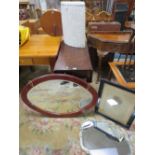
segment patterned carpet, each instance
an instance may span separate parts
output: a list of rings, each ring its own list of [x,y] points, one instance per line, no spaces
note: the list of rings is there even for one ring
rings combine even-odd
[[[90,120],[96,120],[106,122],[110,125],[114,127],[118,130],[122,132],[130,146],[132,155],[134,155],[135,145],[135,140],[134,123],[132,126],[129,131],[121,127],[99,115],[93,113],[85,115],[79,117],[69,118],[51,118],[43,116],[35,112],[30,110],[20,99],[20,103],[19,110],[20,114],[19,119],[20,122],[19,127],[19,135],[20,141],[19,146],[20,146],[19,150],[19,154],[22,155],[86,155],[86,154],[81,148],[80,143],[80,139],[79,135],[80,131],[80,127],[83,122]],[[22,87],[28,80],[32,79],[34,75],[37,77],[40,73],[34,72],[36,73],[34,74],[30,74],[29,71],[22,74],[20,83],[20,87]],[[99,86],[94,83],[92,83],[93,86],[97,91]],[[44,72],[40,72],[43,74],[45,74]]]
[[[132,155],[134,155],[134,149],[135,151],[134,144],[135,142],[134,129],[126,130],[117,125],[110,121],[96,114],[92,114],[85,116],[78,117],[72,118],[50,118],[42,116],[40,114],[33,112],[20,101],[20,131],[19,135],[20,139],[20,155],[85,155],[87,154],[81,150],[80,143],[79,135],[80,129],[80,125],[84,122],[88,120],[97,120],[107,122],[118,130],[121,131],[130,145]]]

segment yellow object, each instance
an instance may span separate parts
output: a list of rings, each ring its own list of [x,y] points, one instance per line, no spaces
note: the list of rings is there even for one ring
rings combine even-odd
[[[29,40],[30,36],[30,29],[27,27],[23,26],[19,26],[19,45],[22,46],[25,42]]]

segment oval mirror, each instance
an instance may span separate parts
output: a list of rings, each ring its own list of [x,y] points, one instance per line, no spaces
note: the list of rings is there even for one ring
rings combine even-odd
[[[98,98],[97,93],[88,83],[76,77],[68,75],[62,74],[52,74],[48,75],[45,75],[28,82],[21,92],[21,97],[24,103],[32,109],[44,115],[55,117],[67,117],[76,116],[84,113],[90,111],[90,109],[94,107],[96,103]]]

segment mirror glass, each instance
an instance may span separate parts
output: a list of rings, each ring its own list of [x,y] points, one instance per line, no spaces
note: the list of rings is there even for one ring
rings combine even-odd
[[[117,141],[110,138],[102,132],[97,129],[93,127],[91,127],[85,130],[82,130],[82,134],[81,132],[82,138],[81,142],[82,140],[83,149],[86,150],[90,150],[86,152],[88,152],[93,155],[97,154],[98,155],[131,155],[130,147],[125,139],[120,142]]]
[[[31,103],[32,104],[38,107],[43,110],[58,113],[65,113],[76,112],[78,111],[85,106],[89,104],[92,100],[92,94],[86,89],[78,84],[71,81],[64,80],[58,79],[59,80],[55,79],[54,80],[50,80],[42,82],[38,84],[33,87],[28,91],[27,96],[28,99]]]
[[[105,83],[103,88],[102,93],[100,100],[100,103],[98,111],[99,112],[120,123],[126,125],[128,123],[129,119],[133,113],[134,112],[135,102],[135,94],[132,93],[111,85]]]

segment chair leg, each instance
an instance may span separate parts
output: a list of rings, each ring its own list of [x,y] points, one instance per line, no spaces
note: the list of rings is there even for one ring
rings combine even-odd
[[[122,54],[120,53],[118,58],[117,61],[118,63],[120,59]]]
[[[126,54],[125,58],[124,67],[124,71],[126,69],[126,65],[128,57],[128,54]]]
[[[92,77],[93,71],[87,71],[87,82],[92,82]]]
[[[130,56],[129,65],[130,66],[132,59],[132,55],[133,57],[132,53]]]

